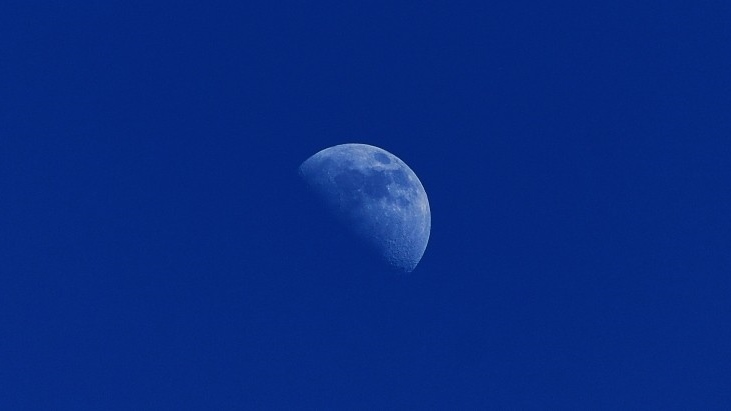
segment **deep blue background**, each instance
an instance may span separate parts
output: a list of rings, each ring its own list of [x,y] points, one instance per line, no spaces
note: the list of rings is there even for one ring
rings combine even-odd
[[[41,2],[5,0],[0,11],[0,409],[143,409],[390,408],[413,409],[727,409],[731,401],[731,9],[727,1],[611,2],[244,2]],[[325,147],[346,142],[369,143],[395,153],[416,171],[428,192],[432,211],[432,238],[420,264],[410,277],[391,277],[362,262],[304,199],[295,170],[303,160]]]

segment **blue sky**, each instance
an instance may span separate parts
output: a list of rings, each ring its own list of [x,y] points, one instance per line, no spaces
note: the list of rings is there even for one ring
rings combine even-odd
[[[138,2],[5,2],[0,7],[0,382],[0,409],[724,409],[731,401],[731,279],[730,169],[731,101],[729,6],[723,2],[311,2]],[[308,201],[295,171],[301,162],[324,147],[351,142],[373,144],[397,155],[417,173],[429,196],[432,215],[431,239],[421,262],[412,275],[395,278],[366,263]]]

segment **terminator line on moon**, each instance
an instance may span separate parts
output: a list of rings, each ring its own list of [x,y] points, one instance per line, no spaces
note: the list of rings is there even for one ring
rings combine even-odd
[[[324,149],[303,162],[298,171],[307,184],[351,233],[372,249],[391,267],[404,272],[411,272],[418,264],[426,248],[430,234],[431,220],[430,208],[425,190],[415,173],[398,157],[380,148],[364,144],[343,144]]]

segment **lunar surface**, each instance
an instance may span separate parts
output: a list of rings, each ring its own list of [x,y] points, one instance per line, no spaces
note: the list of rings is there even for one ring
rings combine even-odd
[[[387,264],[398,271],[411,272],[418,264],[426,248],[430,234],[431,222],[430,208],[425,190],[415,173],[399,158],[380,148],[364,144],[344,144],[322,150],[303,162],[298,172],[310,188],[324,203],[329,210],[361,242],[377,253]]]

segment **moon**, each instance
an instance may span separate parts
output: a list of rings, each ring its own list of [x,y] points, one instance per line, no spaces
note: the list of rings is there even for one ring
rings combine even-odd
[[[412,169],[396,156],[383,149],[370,145],[353,143],[329,147],[313,155],[300,165],[299,174],[312,191],[321,199],[326,207],[355,237],[372,250],[394,269],[407,273],[413,271],[421,259],[427,246],[431,227],[431,214],[427,196],[422,184]]]

